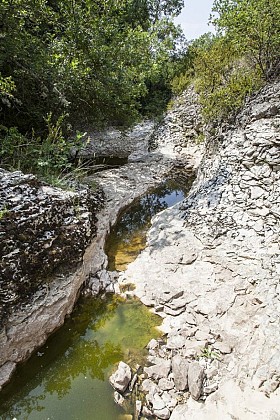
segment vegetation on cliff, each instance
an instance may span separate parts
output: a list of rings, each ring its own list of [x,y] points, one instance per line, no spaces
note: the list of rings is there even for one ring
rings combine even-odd
[[[177,74],[173,81],[173,91],[178,93],[185,89],[190,83],[194,83],[199,94],[204,116],[207,121],[220,120],[237,111],[242,105],[246,97],[268,81],[279,76],[280,68],[280,8],[277,0],[215,0],[212,11],[211,21],[215,26],[217,31],[216,35],[209,33],[190,43],[178,67]]]
[[[81,132],[74,136],[71,125],[97,127],[108,124],[127,126],[143,116],[163,111],[172,93],[179,93],[193,82],[199,94],[205,121],[220,120],[232,114],[241,107],[246,97],[267,81],[279,75],[280,61],[280,12],[278,0],[215,0],[211,20],[218,32],[214,35],[209,33],[189,43],[185,49],[175,50],[181,38],[181,31],[174,25],[173,18],[181,12],[183,0],[35,0],[2,0],[0,4],[0,113],[0,164],[6,168],[34,172],[45,178],[71,169],[73,165],[69,161],[69,151],[74,145],[77,150],[81,143]]]

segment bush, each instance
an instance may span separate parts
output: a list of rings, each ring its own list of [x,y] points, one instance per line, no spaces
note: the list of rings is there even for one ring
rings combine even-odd
[[[189,69],[185,72],[180,74],[174,77],[172,81],[172,92],[176,94],[180,94],[181,93],[188,88],[192,81],[193,77],[193,73],[191,69]]]
[[[200,102],[202,106],[202,111],[206,121],[223,119],[230,115],[235,113],[243,104],[246,97],[261,86],[262,82],[261,73],[259,69],[251,66],[240,54],[235,45],[229,42],[224,38],[217,38],[215,42],[209,50],[203,50],[198,53],[194,63],[195,73],[195,78],[194,82],[196,89],[200,95]]]
[[[280,75],[280,8],[277,0],[214,0],[213,11],[217,14],[210,18],[218,30],[218,36],[206,34],[191,43],[188,47],[182,60],[183,65],[172,81],[173,93],[179,93],[193,83],[200,96],[203,114],[206,121],[210,121],[224,119],[236,113],[238,109],[242,106],[247,95],[260,88],[267,81]]]
[[[82,146],[81,141],[82,135],[78,132],[75,138],[66,140],[62,132],[62,127],[65,115],[60,116],[56,122],[52,122],[52,116],[50,113],[45,120],[47,127],[47,133],[44,138],[33,135],[29,138],[21,134],[16,127],[8,128],[4,126],[0,126],[0,136],[2,146],[0,150],[0,165],[10,170],[20,170],[24,172],[31,172],[35,173],[40,177],[44,179],[52,179],[72,169],[73,165],[70,161],[70,152],[73,147],[78,148]]]
[[[213,11],[218,14],[212,17],[212,22],[216,27],[220,34],[224,34],[224,37],[237,47],[242,55],[250,59],[253,67],[258,68],[266,80],[279,76],[280,68],[280,9],[278,0],[214,0]]]

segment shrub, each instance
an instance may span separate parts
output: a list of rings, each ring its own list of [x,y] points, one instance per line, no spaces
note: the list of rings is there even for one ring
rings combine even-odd
[[[218,38],[209,50],[205,51],[200,51],[197,55],[194,64],[196,78],[194,82],[196,89],[200,95],[200,102],[202,106],[202,111],[206,121],[213,120],[219,120],[225,118],[231,114],[233,114],[242,106],[247,95],[251,94],[255,90],[261,86],[262,82],[261,73],[259,69],[251,66],[240,54],[235,45],[229,42],[224,38]]]
[[[73,147],[77,148],[81,147],[81,133],[77,133],[76,137],[72,139],[66,139],[63,134],[62,127],[65,115],[60,116],[57,121],[53,122],[51,113],[45,119],[47,127],[47,134],[43,137],[37,137],[33,134],[30,138],[21,134],[16,127],[8,128],[0,125],[0,136],[2,145],[0,151],[0,162],[2,166],[10,170],[21,170],[24,172],[34,172],[40,177],[46,179],[52,179],[72,169],[73,165],[70,161],[70,152]]]

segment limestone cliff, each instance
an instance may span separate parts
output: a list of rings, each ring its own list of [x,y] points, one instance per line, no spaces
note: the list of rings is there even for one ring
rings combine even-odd
[[[130,264],[121,281],[136,283],[136,295],[163,317],[163,330],[167,336],[167,343],[152,344],[149,360],[153,366],[145,370],[153,384],[145,385],[148,409],[153,409],[153,402],[157,407],[160,399],[165,418],[171,415],[172,420],[222,418],[252,419],[275,418],[279,417],[280,351],[279,321],[280,317],[280,290],[279,286],[280,260],[279,238],[280,230],[280,139],[279,135],[280,119],[280,83],[275,83],[266,87],[249,100],[233,125],[223,124],[206,140],[204,155],[194,186],[188,198],[178,206],[163,212],[154,219],[149,235],[148,246],[135,262]],[[171,362],[166,379],[176,381],[168,395],[159,381],[163,375],[154,375],[169,358]],[[184,384],[184,392],[176,387],[178,361],[174,357],[181,358],[179,371],[196,371],[197,375],[187,374],[189,382]],[[197,359],[204,370],[204,375],[198,370]],[[174,409],[177,397],[184,401]],[[188,399],[188,390],[195,399]],[[200,397],[204,404],[194,401]]]

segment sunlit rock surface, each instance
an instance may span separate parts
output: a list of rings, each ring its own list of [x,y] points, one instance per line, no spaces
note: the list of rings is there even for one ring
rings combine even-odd
[[[150,188],[160,184],[171,172],[175,174],[184,170],[187,175],[193,174],[197,166],[197,160],[190,155],[181,156],[176,148],[178,144],[171,135],[166,143],[165,137],[158,138],[156,151],[151,146],[151,136],[161,128],[150,122],[144,122],[125,135],[124,143],[123,134],[114,130],[101,136],[96,143],[98,150],[89,142],[89,149],[85,151],[85,158],[95,156],[97,152],[104,156],[124,156],[118,152],[124,150],[131,163],[90,176],[84,181],[92,185],[99,185],[104,192],[104,196],[93,194],[86,188],[76,192],[57,189],[41,184],[33,175],[24,175],[18,172],[11,174],[1,170],[2,183],[1,196],[1,251],[3,257],[1,263],[1,295],[3,327],[0,332],[1,345],[0,360],[0,370],[1,386],[10,379],[15,363],[25,360],[34,350],[45,342],[47,337],[64,322],[65,316],[70,314],[83,285],[87,281],[87,291],[95,295],[101,291],[112,291],[112,284],[115,280],[114,275],[107,274],[107,258],[104,251],[104,244],[107,235],[122,209]],[[100,206],[104,201],[104,208],[99,212]],[[198,154],[200,147],[195,147]]]
[[[0,279],[1,287],[0,291],[1,319],[5,319],[5,313],[11,305],[23,302],[42,285],[46,286],[46,278],[62,265],[68,269],[72,267],[82,259],[83,252],[96,231],[97,213],[102,205],[103,199],[101,192],[93,193],[90,189],[85,187],[79,191],[66,191],[42,184],[34,175],[25,175],[20,172],[8,172],[0,169],[0,194],[1,198],[0,207],[1,214],[0,221],[0,234],[1,238],[0,249],[1,256],[0,267]]]
[[[120,284],[135,283],[135,293],[146,304],[163,317],[162,329],[167,335],[167,342],[155,345],[150,350],[149,361],[157,366],[178,354],[190,363],[199,363],[205,374],[202,385],[199,403],[189,398],[188,390],[178,395],[176,388],[169,392],[170,399],[177,395],[177,408],[171,408],[166,401],[165,407],[172,411],[171,420],[220,418],[259,419],[279,417],[280,385],[280,290],[279,286],[280,262],[279,238],[280,230],[280,147],[279,129],[280,125],[280,83],[275,83],[266,87],[248,102],[244,110],[239,114],[235,125],[220,126],[218,136],[207,139],[204,157],[195,183],[188,198],[178,205],[161,213],[155,217],[149,233],[148,246],[119,279]],[[154,388],[158,386],[158,378],[151,376]],[[174,375],[171,371],[166,374],[169,381]],[[146,407],[151,408],[148,397]],[[199,393],[195,391],[195,400]]]

